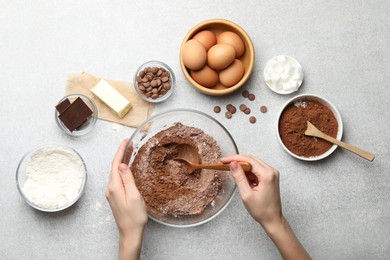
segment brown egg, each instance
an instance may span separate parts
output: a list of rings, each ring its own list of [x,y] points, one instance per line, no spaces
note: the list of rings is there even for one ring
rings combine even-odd
[[[234,57],[238,58],[242,56],[245,50],[245,45],[243,41],[239,35],[230,31],[225,31],[218,36],[217,41],[218,44],[223,43],[232,45],[234,47],[236,54],[236,56]]]
[[[235,57],[235,51],[233,47],[231,45],[227,44],[217,44],[212,47],[211,47],[207,53],[207,62],[210,67],[216,70],[220,70],[225,68],[229,66],[233,61]]]
[[[215,34],[212,31],[208,30],[202,30],[194,35],[193,38],[194,39],[195,39],[202,43],[206,50],[207,51],[214,45],[218,42],[217,41]]]
[[[214,70],[209,67],[209,66],[206,65],[200,70],[195,71],[191,70],[190,73],[191,77],[199,84],[205,87],[210,88],[211,88],[217,85],[218,83],[218,73]]]
[[[182,51],[182,57],[184,65],[189,69],[194,70],[198,70],[200,69],[206,64],[207,56],[206,50],[204,46],[198,41],[194,39],[191,39],[184,44]]]
[[[225,86],[230,87],[234,85],[240,81],[244,74],[245,70],[243,63],[239,60],[235,59],[231,65],[225,69],[220,71],[219,74],[219,81]]]

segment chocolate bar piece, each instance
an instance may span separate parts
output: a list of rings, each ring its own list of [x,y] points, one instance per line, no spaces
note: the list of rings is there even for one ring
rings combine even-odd
[[[71,105],[67,107],[65,111],[59,115],[59,118],[68,129],[72,132],[83,124],[87,119],[87,118],[93,114],[93,112],[85,103],[79,96]]]
[[[71,103],[67,97],[65,100],[64,100],[60,103],[55,106],[57,107],[55,107],[59,114],[62,114],[71,104]]]

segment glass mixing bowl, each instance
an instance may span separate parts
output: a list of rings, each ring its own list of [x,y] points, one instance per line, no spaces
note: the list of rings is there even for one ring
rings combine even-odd
[[[221,148],[222,156],[226,156],[234,154],[238,154],[237,146],[234,140],[228,131],[223,125],[213,118],[205,113],[189,109],[174,109],[155,115],[150,118],[137,128],[130,138],[126,152],[133,144],[133,151],[130,159],[124,155],[123,162],[129,161],[129,165],[133,162],[134,158],[138,151],[149,139],[159,132],[170,127],[179,122],[185,125],[198,128],[214,138]],[[236,186],[233,178],[231,174],[227,174],[220,190],[214,201],[208,205],[202,213],[198,215],[174,217],[169,215],[162,216],[156,216],[148,210],[149,219],[150,218],[157,222],[168,226],[177,227],[190,227],[203,224],[214,218],[224,210],[232,199]]]

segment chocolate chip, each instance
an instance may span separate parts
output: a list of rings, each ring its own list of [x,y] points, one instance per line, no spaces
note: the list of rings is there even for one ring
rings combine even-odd
[[[215,106],[214,109],[215,114],[216,113],[220,113],[221,111],[221,107],[219,106]]]
[[[241,104],[239,107],[240,111],[244,112],[247,107],[245,104]]]
[[[253,124],[256,122],[256,117],[252,116],[249,118],[249,122]]]
[[[151,97],[153,99],[159,98],[166,94],[172,87],[170,78],[170,74],[165,68],[161,67],[146,67],[140,71],[136,78],[136,84],[141,93],[147,97]]]
[[[157,85],[157,81],[156,80],[152,80],[150,83],[152,87],[156,87]]]
[[[230,111],[226,111],[225,113],[225,117],[228,119],[232,118],[232,113]]]
[[[255,99],[255,95],[251,93],[252,94],[249,94],[248,98],[250,101],[254,101]]]
[[[247,113],[247,115],[251,113],[251,109],[248,107],[247,107],[244,112],[246,115]]]
[[[245,98],[247,98],[249,95],[250,94],[249,91],[245,90],[242,92],[242,96]]]
[[[229,103],[226,107],[227,110],[233,114],[236,113],[236,107],[234,105],[230,104]]]
[[[264,105],[260,107],[260,111],[263,113],[266,113],[267,111],[267,107]]]

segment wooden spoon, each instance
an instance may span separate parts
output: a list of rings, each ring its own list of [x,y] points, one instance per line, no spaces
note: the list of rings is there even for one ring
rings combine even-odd
[[[307,128],[304,134],[308,136],[311,136],[320,138],[337,145],[342,147],[347,150],[352,152],[370,161],[374,161],[375,155],[366,151],[338,140],[322,132],[318,129],[312,124],[308,121],[307,122]]]
[[[230,165],[228,164],[217,163],[213,164],[199,164],[193,163],[185,159],[181,158],[175,158],[174,160],[178,161],[186,166],[186,173],[190,174],[196,170],[201,169],[206,169],[223,170],[225,171],[230,170]],[[249,163],[245,162],[239,162],[244,171],[248,172],[251,171],[252,167]]]

